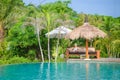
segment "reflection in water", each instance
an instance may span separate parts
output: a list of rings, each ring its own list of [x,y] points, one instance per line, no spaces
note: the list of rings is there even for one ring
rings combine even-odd
[[[41,75],[45,72],[43,71],[44,69],[44,63],[41,63],[40,66],[39,76],[41,79],[43,75]]]
[[[89,73],[88,75],[89,71],[89,63],[86,63],[86,80],[88,80],[88,77]]]
[[[50,80],[50,70],[51,66],[49,62],[48,64],[47,71],[47,80]]]
[[[96,65],[97,71],[97,75],[98,79],[100,79],[100,75],[99,77],[100,73],[99,75],[100,71],[100,64],[98,63]]]
[[[40,63],[40,68],[39,75],[39,79],[43,79],[50,80],[50,63]]]
[[[100,73],[99,75],[100,71],[100,64],[99,63],[93,64],[95,63],[91,64],[93,63],[87,63],[85,64],[86,72],[86,80],[89,80],[91,75],[91,77],[97,77],[95,78],[100,79]],[[91,65],[93,66],[95,67],[91,67]],[[94,71],[93,72],[93,70],[94,70]]]
[[[59,75],[58,77],[59,72],[58,69],[59,71],[58,67],[58,63],[40,63],[39,77],[40,79],[44,79],[43,78],[47,80],[58,80],[59,78],[58,79]]]
[[[4,66],[0,67],[0,80],[9,80],[7,79],[12,80],[120,80],[120,63],[103,63],[97,62],[99,63],[91,62],[82,62],[80,63],[44,63],[30,64],[26,64],[14,65]]]
[[[2,74],[4,73],[3,70],[4,70],[1,66],[0,69],[0,77],[5,75]]]
[[[55,74],[54,72],[55,76],[59,75],[57,73],[58,66],[57,68],[57,63],[53,64],[55,65]]]

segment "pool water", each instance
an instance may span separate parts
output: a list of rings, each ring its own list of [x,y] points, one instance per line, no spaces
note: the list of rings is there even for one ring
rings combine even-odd
[[[9,65],[5,66],[0,66],[0,80],[120,80],[120,63],[115,63],[99,62],[81,62],[79,63],[42,63],[26,64]]]

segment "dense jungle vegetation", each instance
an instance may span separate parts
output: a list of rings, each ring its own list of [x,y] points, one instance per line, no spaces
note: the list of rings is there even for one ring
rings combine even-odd
[[[56,54],[56,47],[57,39],[55,38],[50,39],[50,38],[45,37],[45,34],[58,27],[59,26],[64,26],[68,28],[73,29],[73,27],[77,27],[82,25],[84,22],[85,17],[86,13],[79,13],[75,12],[72,8],[69,7],[70,1],[57,1],[53,3],[40,4],[39,6],[36,6],[32,4],[26,5],[24,4],[22,0],[0,0],[0,64],[22,63],[35,62],[42,62],[46,61],[53,62]],[[120,17],[115,18],[111,16],[97,15],[96,13],[95,15],[87,14],[89,23],[97,27],[107,33],[107,37],[103,38],[104,39],[99,38],[91,40],[89,44],[96,48],[101,50],[101,57],[109,57],[120,58]],[[61,57],[63,57],[65,53],[65,51],[68,46],[73,46],[75,42],[76,43],[80,46],[85,46],[85,40],[83,39],[76,40],[72,41],[73,40],[60,39],[59,49],[59,53],[57,61],[64,61],[65,59]]]

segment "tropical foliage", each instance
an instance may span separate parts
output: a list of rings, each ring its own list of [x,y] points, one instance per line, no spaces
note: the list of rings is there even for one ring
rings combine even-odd
[[[77,27],[82,25],[84,22],[85,16],[86,14],[82,13],[77,14],[74,10],[69,7],[69,5],[71,1],[57,1],[53,3],[41,4],[38,6],[34,6],[33,4],[25,5],[22,0],[0,0],[0,64],[22,63],[24,62],[24,63],[40,61],[44,62],[45,61],[54,61],[54,59],[56,55],[56,46],[57,40],[56,38],[52,39],[45,37],[45,33],[49,32],[59,26],[64,26],[72,29],[74,25],[75,26]],[[119,58],[120,56],[120,17],[116,18],[109,16],[98,15],[96,14],[94,15],[88,14],[88,19],[89,23],[99,28],[105,32],[107,33],[107,37],[103,39],[95,39],[90,41],[90,45],[91,45],[97,49],[101,49],[101,57],[115,57]],[[81,46],[85,46],[85,40],[83,39],[75,40],[73,41],[64,39],[60,39],[59,49],[58,54],[58,61],[64,61],[65,53],[65,49],[69,46],[73,46],[75,42],[76,43]]]

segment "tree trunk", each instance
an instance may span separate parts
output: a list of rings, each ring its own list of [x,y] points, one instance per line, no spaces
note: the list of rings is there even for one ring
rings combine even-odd
[[[56,48],[55,60],[56,63],[57,61],[58,54],[59,48],[59,39],[58,37]]]
[[[4,36],[4,31],[2,26],[2,22],[0,22],[0,42],[3,40]]]
[[[49,32],[48,33],[48,54],[49,64],[50,62],[50,43]]]
[[[45,12],[47,22],[48,34],[48,54],[49,64],[50,62],[50,39],[49,35],[50,25],[50,16],[48,12]]]
[[[59,46],[60,38],[60,34],[61,34],[59,30],[58,37],[56,49],[55,62],[57,62],[57,58],[59,53],[58,50],[59,52]]]
[[[108,44],[107,48],[106,46],[107,49],[108,57],[110,57],[110,53],[111,49],[110,51],[110,45]]]
[[[37,31],[37,35],[38,39],[39,47],[42,59],[42,62],[44,62],[44,58],[42,48],[40,41],[39,32],[39,28]]]

